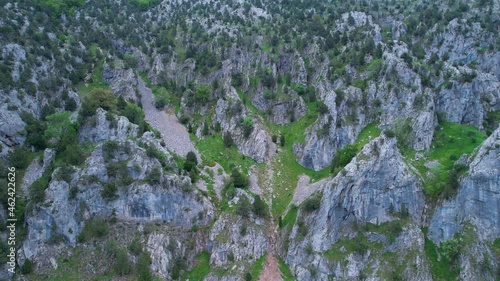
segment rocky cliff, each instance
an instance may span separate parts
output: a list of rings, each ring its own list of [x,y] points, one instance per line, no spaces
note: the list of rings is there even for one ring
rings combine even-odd
[[[366,275],[372,265],[379,270],[387,270],[400,265],[392,264],[385,268],[384,261],[380,259],[382,254],[406,255],[410,250],[417,255],[404,262],[415,264],[419,270],[401,273],[405,279],[418,280],[428,278],[430,273],[424,269],[428,266],[422,263],[423,255],[423,234],[419,228],[423,221],[424,197],[422,186],[419,180],[406,166],[396,146],[396,140],[384,137],[379,137],[368,143],[344,169],[335,177],[326,182],[320,190],[321,198],[319,206],[315,209],[304,207],[299,211],[296,221],[288,236],[289,244],[285,259],[300,280],[323,280],[331,276],[347,279]],[[340,245],[347,240],[353,240],[353,243],[364,243],[357,239],[368,239],[369,249],[354,251],[345,245],[336,250],[336,245]],[[385,233],[378,228],[400,222],[400,213],[405,213],[405,221],[397,233]],[[347,258],[342,262],[335,262],[341,256]],[[388,235],[396,235],[392,241]],[[405,245],[405,240],[414,241]],[[381,243],[379,249],[376,243]]]

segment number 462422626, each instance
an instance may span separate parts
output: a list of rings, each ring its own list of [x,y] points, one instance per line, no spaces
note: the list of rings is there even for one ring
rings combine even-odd
[[[15,167],[9,167],[8,170],[9,172],[7,177],[8,179],[8,205],[9,217],[15,217],[15,212],[14,214],[15,208],[15,203],[16,195],[15,197],[16,192],[15,183],[15,175],[16,177],[15,171]]]

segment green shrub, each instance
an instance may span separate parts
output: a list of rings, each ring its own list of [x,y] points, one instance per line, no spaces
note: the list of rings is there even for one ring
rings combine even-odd
[[[242,174],[237,168],[233,169],[230,177],[231,179],[231,181],[235,187],[239,188],[243,188],[248,186],[249,182],[248,178]]]
[[[161,109],[168,105],[169,101],[170,101],[169,94],[165,88],[163,87],[161,87],[157,92],[155,96],[155,107],[159,109]]]
[[[20,147],[17,147],[17,148],[13,150],[8,154],[7,158],[10,165],[15,167],[18,169],[23,169],[27,168],[30,163],[31,158],[28,150],[25,149]]]
[[[49,183],[47,178],[43,176],[37,180],[31,185],[29,190],[31,202],[35,203],[34,204],[43,202],[45,198],[45,190],[48,186]]]
[[[72,186],[69,191],[68,199],[71,200],[77,199],[76,198],[76,197],[79,191],[78,187],[74,186]]]
[[[280,137],[280,143],[281,147],[284,147],[285,145],[285,135],[282,134]]]
[[[159,167],[155,167],[146,175],[145,180],[151,185],[159,184],[161,181],[161,171]]]
[[[63,164],[59,169],[55,178],[57,180],[62,180],[68,183],[72,182],[71,181],[71,176],[74,171],[74,168],[69,165],[65,164]]]
[[[220,132],[221,131],[221,127],[220,122],[216,122],[214,127],[214,131],[216,132]]]
[[[186,156],[186,159],[183,166],[184,170],[188,171],[188,172],[190,171],[197,166],[198,163],[196,155],[193,151],[189,151]]]
[[[138,256],[142,251],[142,245],[138,239],[136,237],[131,243],[128,248],[130,252],[131,253],[135,256]]]
[[[328,113],[328,108],[323,102],[319,101],[317,103],[317,109],[319,114],[323,114]]]
[[[181,276],[181,272],[186,268],[186,261],[184,257],[179,256],[175,258],[173,264],[172,271],[171,275],[172,279],[176,280],[177,279]]]
[[[148,252],[147,251],[143,251],[138,260],[137,265],[138,281],[152,281],[153,277],[150,270],[150,265],[152,261],[150,256]]]
[[[103,189],[101,192],[101,194],[102,198],[108,201],[116,200],[118,197],[116,185],[113,183],[104,183],[103,185]]]
[[[212,91],[211,87],[205,84],[200,84],[196,87],[195,94],[195,100],[198,102],[207,102],[210,97]]]
[[[305,200],[303,204],[303,207],[306,212],[311,212],[315,211],[319,209],[321,204],[321,197],[315,195]]]
[[[394,138],[395,136],[395,134],[393,130],[387,129],[389,130],[385,130],[384,133],[384,135],[389,138]]]
[[[347,144],[342,148],[338,150],[334,157],[332,161],[332,171],[339,169],[337,168],[342,168],[344,167],[351,162],[352,158],[353,158],[357,155],[358,150],[355,144]]]
[[[303,222],[302,220],[297,223],[298,227],[298,236],[301,237],[305,237],[307,235],[308,231],[308,229],[304,222],[304,220]]]
[[[97,217],[95,217],[90,219],[86,222],[84,227],[81,233],[79,234],[78,239],[79,242],[85,242],[89,239],[94,238],[98,238],[102,237],[108,233],[108,226],[106,222],[103,218]]]
[[[117,101],[116,97],[114,93],[108,90],[102,89],[94,89],[83,99],[81,108],[79,114],[79,118],[84,118],[95,115],[96,109],[100,107],[107,111],[115,111],[117,107]]]
[[[119,145],[117,141],[106,141],[102,146],[103,156],[106,161],[108,161],[112,158],[115,153],[119,148]]]
[[[130,274],[132,269],[129,261],[128,258],[126,250],[120,248],[120,249],[117,250],[116,255],[115,263],[113,268],[116,274],[122,276]]]
[[[247,138],[249,137],[252,132],[254,127],[253,124],[253,120],[252,118],[247,116],[247,117],[242,118],[241,122],[240,122],[243,129],[244,137]]]
[[[363,235],[358,233],[358,234],[355,241],[356,241],[354,244],[355,247],[354,248],[355,253],[359,254],[360,255],[364,255],[367,251],[369,249],[369,245]]]
[[[459,240],[454,238],[452,238],[442,243],[442,247],[443,253],[445,257],[449,262],[450,270],[453,271],[458,267],[459,267],[459,258],[462,251],[462,246]]]
[[[236,210],[237,214],[238,214],[243,217],[248,218],[252,209],[252,206],[249,200],[245,195],[241,195],[239,199],[238,205]]]
[[[109,238],[106,242],[104,248],[105,252],[112,257],[115,257],[117,253],[117,247],[115,239],[111,238]]]
[[[83,157],[84,153],[80,146],[76,143],[71,143],[73,144],[68,144],[65,148],[63,155],[65,159],[66,163],[77,166],[83,163],[85,159],[85,157]]]
[[[232,251],[228,253],[228,259],[230,262],[234,262],[235,256],[234,258],[234,254]]]
[[[144,122],[145,115],[142,109],[137,105],[133,103],[126,103],[124,107],[120,112],[120,114],[124,116],[131,122],[135,124],[140,125]]]
[[[24,263],[21,267],[21,270],[22,274],[26,275],[31,273],[33,270],[33,265],[32,261],[28,258],[27,258]]]
[[[261,198],[261,197],[257,195],[255,198],[252,206],[254,214],[260,217],[266,218],[268,214],[268,211],[267,206]]]
[[[230,148],[234,143],[230,132],[226,132],[223,137],[223,140],[224,146]]]

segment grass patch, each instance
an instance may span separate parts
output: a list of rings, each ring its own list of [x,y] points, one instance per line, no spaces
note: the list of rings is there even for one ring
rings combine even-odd
[[[497,257],[500,256],[500,238],[497,238],[493,243],[493,250]]]
[[[410,161],[411,163],[419,172],[423,176],[424,188],[425,193],[435,199],[446,190],[447,192],[449,177],[454,167],[456,161],[464,154],[470,154],[486,139],[486,135],[472,126],[458,124],[450,122],[441,122],[435,132],[430,151],[422,159]],[[414,160],[415,151],[403,150],[403,154]],[[437,165],[431,168],[426,168],[425,163],[433,161],[437,161]],[[431,177],[424,177],[430,170],[435,175]]]
[[[355,143],[355,144],[360,151],[368,142],[369,142],[373,139],[381,135],[382,130],[377,127],[378,124],[376,122],[372,122],[363,128],[362,130],[359,134]]]
[[[210,266],[209,262],[210,260],[210,256],[208,252],[204,251],[198,255],[195,259],[195,265],[190,271],[186,273],[183,279],[184,280],[201,280],[210,273]]]
[[[350,163],[355,156],[361,151],[366,144],[376,137],[380,136],[381,130],[377,126],[377,125],[374,121],[366,126],[359,134],[357,139],[355,143],[346,145],[337,151],[332,161],[331,170],[333,175],[337,175],[346,165]],[[360,157],[357,158],[360,159]]]
[[[109,84],[105,83],[102,77],[103,65],[104,63],[105,62],[101,61],[97,63],[94,69],[90,78],[87,83],[81,83],[78,87],[78,93],[81,99],[83,100],[89,92],[90,92],[96,89],[100,89],[109,90]]]
[[[45,281],[43,280],[52,281],[68,281],[91,280],[111,280],[116,275],[112,270],[112,263],[101,252],[97,252],[94,250],[82,248],[75,248],[73,254],[67,258],[59,258],[57,262],[58,266],[57,270],[51,270],[47,272],[35,272],[25,276],[30,281]],[[88,261],[93,259],[95,263],[100,263],[99,267],[103,266],[109,268],[101,274],[89,274],[85,267],[82,267],[82,262]],[[96,253],[101,257],[99,258],[95,257]]]
[[[264,253],[263,255],[254,262],[249,270],[249,274],[250,273],[252,277],[252,281],[257,280],[258,280],[261,273],[262,272],[264,263],[266,259],[267,253]]]
[[[450,271],[450,264],[443,253],[443,251],[434,244],[431,240],[426,237],[425,240],[424,250],[428,260],[431,266],[431,272],[434,280],[455,280],[458,278],[459,272],[454,272]],[[428,230],[424,229],[424,233],[426,234]]]
[[[281,228],[285,228],[287,226],[292,226],[295,224],[299,208],[296,205],[292,204],[289,210],[284,217],[281,224]]]
[[[304,129],[310,126],[316,119],[316,107],[315,103],[308,103],[309,113],[297,121],[285,126],[269,125],[275,130],[271,130],[279,135],[280,132],[284,132],[286,141],[284,148],[276,158],[274,162],[275,176],[274,194],[272,210],[276,216],[280,216],[290,202],[297,184],[298,176],[304,174],[310,177],[313,182],[332,175],[330,167],[317,171],[310,170],[300,165],[296,160],[292,147],[293,143],[301,143],[305,140]],[[371,139],[379,136],[381,132],[376,123],[370,123],[361,131],[356,142],[354,144],[359,152]]]
[[[295,281],[296,279],[293,275],[290,269],[283,259],[279,257],[278,259],[280,272],[281,272],[281,275],[284,281]]]
[[[383,249],[383,245],[378,242],[375,243],[368,240],[368,238],[359,232],[355,239],[342,239],[333,244],[329,250],[322,253],[324,257],[331,261],[338,262],[343,262],[347,264],[346,257],[353,253],[360,254],[364,254],[368,249],[372,249],[379,250]],[[340,250],[344,247],[344,251]]]
[[[402,228],[405,222],[400,220],[392,220],[394,221],[385,222],[378,225],[373,224],[371,223],[367,223],[364,227],[366,231],[375,232],[382,234],[386,237],[389,241],[394,242],[399,235],[402,231]]]
[[[203,165],[212,166],[217,162],[225,169],[226,173],[230,173],[234,167],[238,167],[246,175],[248,175],[248,169],[257,162],[251,158],[243,155],[233,145],[230,149],[224,146],[222,135],[219,133],[200,139],[194,140],[196,147],[202,156]]]

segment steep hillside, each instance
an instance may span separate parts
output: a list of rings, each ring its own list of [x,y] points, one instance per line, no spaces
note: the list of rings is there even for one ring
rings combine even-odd
[[[454,280],[497,280],[500,276],[499,220],[500,74],[499,0],[451,1],[300,1],[225,0],[195,1],[129,0],[15,1],[0,0],[0,218],[1,279],[12,280]],[[8,273],[8,217],[16,219],[16,275]],[[9,211],[8,170],[16,169],[16,212]]]

